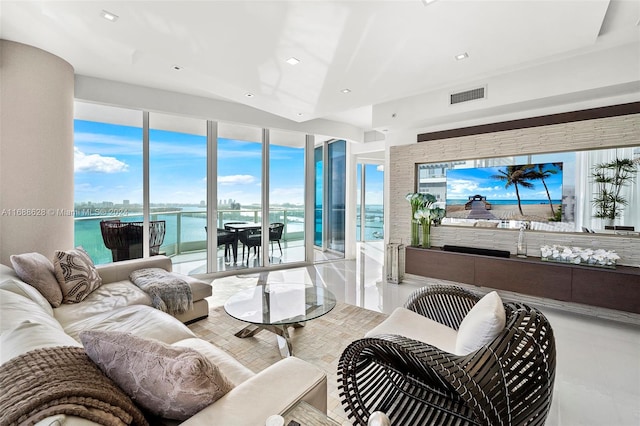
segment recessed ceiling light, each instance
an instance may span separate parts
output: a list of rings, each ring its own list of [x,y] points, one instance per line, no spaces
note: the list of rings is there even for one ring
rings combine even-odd
[[[255,96],[251,93],[246,93],[245,96],[246,97],[250,98]]]
[[[294,57],[290,57],[290,58],[286,60],[287,63],[293,66],[294,65],[296,65],[301,61]]]
[[[464,52],[466,53],[462,53],[455,56],[456,60],[461,60],[465,59],[469,57],[468,53]]]
[[[119,17],[119,16],[105,10],[102,10],[100,14],[100,16],[107,20],[111,22],[116,22]]]
[[[302,116],[305,114],[301,113],[297,113],[297,116]]]
[[[183,67],[179,65],[172,65],[171,69],[177,71],[179,71],[183,69]]]
[[[423,2],[424,6],[428,6],[429,4],[433,3],[438,0],[422,0],[422,4]]]
[[[344,89],[342,89],[341,92],[345,94],[350,93],[351,91],[350,89],[346,88]]]

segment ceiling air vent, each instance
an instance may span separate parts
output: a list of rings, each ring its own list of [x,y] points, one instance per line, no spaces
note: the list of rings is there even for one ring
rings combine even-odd
[[[450,104],[452,105],[460,103],[480,99],[484,99],[485,97],[486,89],[487,88],[483,87],[478,88],[450,94]]]

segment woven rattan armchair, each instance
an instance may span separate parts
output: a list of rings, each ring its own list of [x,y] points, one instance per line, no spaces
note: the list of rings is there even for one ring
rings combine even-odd
[[[552,328],[544,315],[536,309],[520,303],[504,303],[506,315],[506,327],[491,343],[465,356],[448,353],[426,343],[397,335],[385,334],[357,340],[346,348],[339,361],[338,376],[342,404],[354,425],[366,425],[371,412],[382,411],[388,415],[393,425],[543,425],[550,409],[556,366],[555,343]],[[458,286],[431,286],[416,290],[405,304],[406,308],[457,330],[466,314],[481,297]]]
[[[112,251],[112,258],[114,262],[119,261],[133,259],[142,257],[143,226],[143,222],[122,222],[119,220],[104,220],[100,222],[101,232],[105,246]],[[149,233],[150,255],[158,255],[160,248],[164,240],[166,224],[164,220],[149,221]]]

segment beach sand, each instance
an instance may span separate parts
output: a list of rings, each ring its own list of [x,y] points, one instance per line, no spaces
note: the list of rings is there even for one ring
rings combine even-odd
[[[548,204],[529,204],[522,205],[523,215],[521,215],[517,205],[492,205],[492,207],[488,212],[495,216],[495,219],[506,220],[527,220],[539,222],[547,222],[552,217],[550,208]],[[453,218],[467,218],[471,210],[465,210],[464,205],[446,206],[446,217]],[[554,204],[554,210],[557,211],[558,205]]]

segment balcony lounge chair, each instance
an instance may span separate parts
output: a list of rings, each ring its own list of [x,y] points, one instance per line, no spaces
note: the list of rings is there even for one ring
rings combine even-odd
[[[138,258],[142,258],[143,222],[122,222],[119,220],[100,221],[101,232],[105,246],[112,251],[113,262]],[[150,254],[151,256],[160,254],[160,247],[164,240],[166,225],[164,220],[158,221],[149,221],[150,230],[149,234]]]
[[[474,350],[459,347],[460,336],[467,338],[477,335],[477,324],[464,321],[467,317],[477,320],[478,308],[485,299],[467,290],[453,286],[431,286],[414,291],[403,308],[399,308],[364,338],[353,342],[344,350],[338,365],[338,378],[343,407],[354,425],[366,425],[372,413],[380,410],[390,418],[391,424],[404,426],[442,424],[469,425],[543,425],[550,409],[556,368],[556,352],[553,331],[545,316],[536,309],[520,303],[495,303],[496,311],[503,307],[504,327],[495,327],[497,335],[487,343]]]

